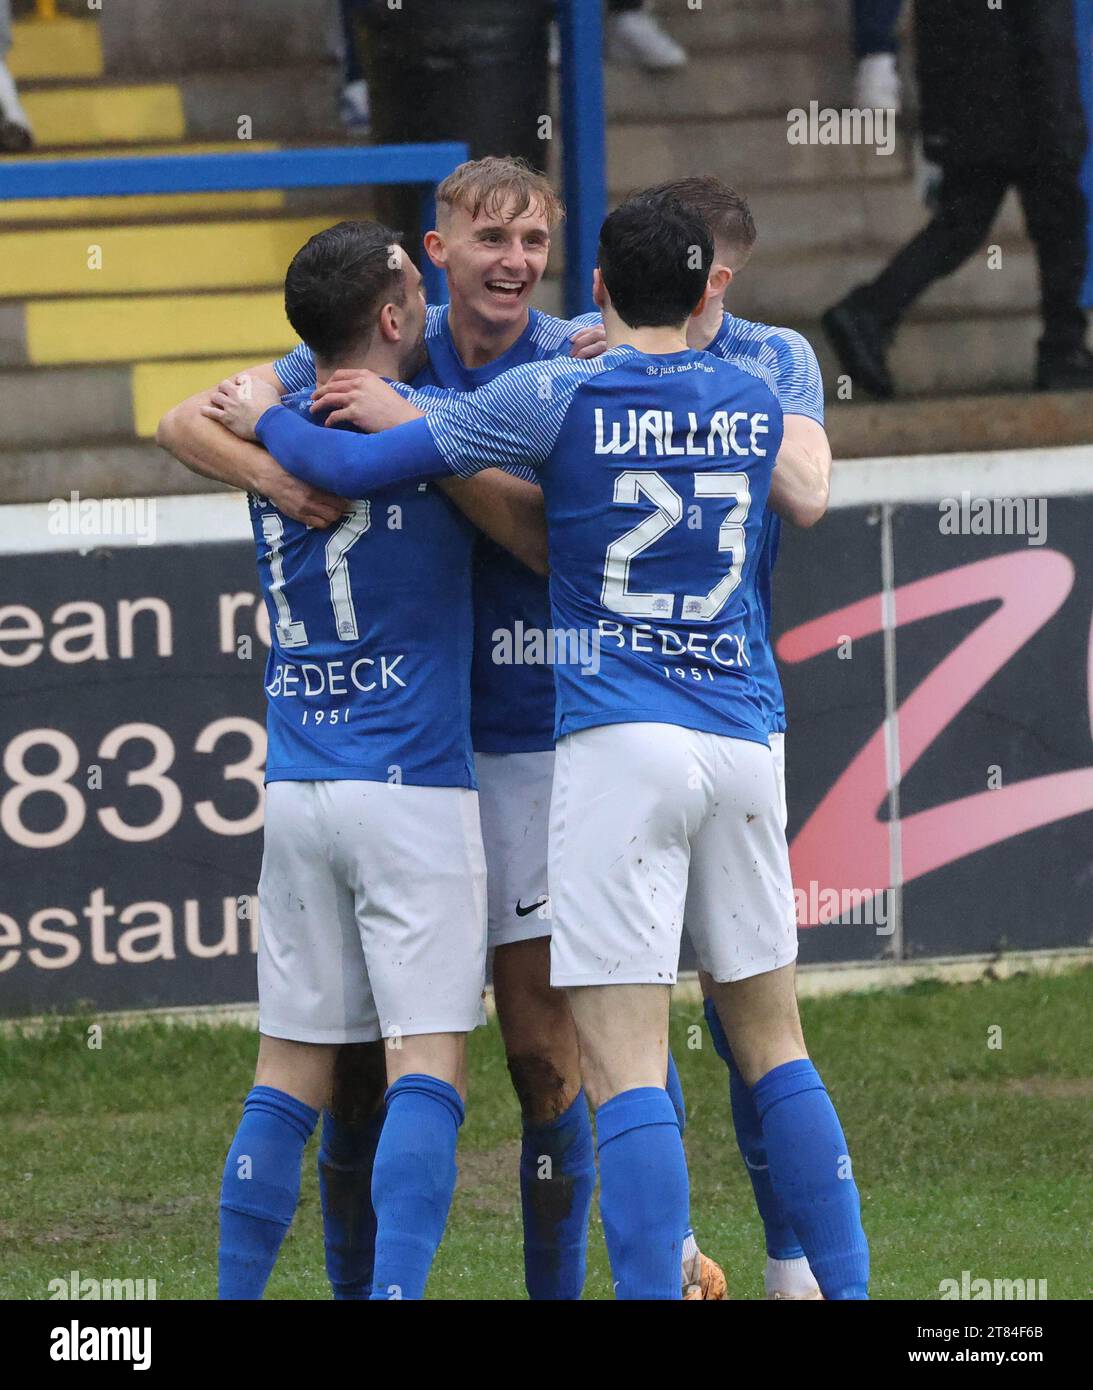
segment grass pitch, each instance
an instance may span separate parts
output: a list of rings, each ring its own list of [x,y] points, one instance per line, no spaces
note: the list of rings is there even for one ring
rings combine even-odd
[[[853,1158],[871,1244],[874,1298],[934,1299],[944,1278],[1046,1279],[1049,1299],[1090,1299],[1093,1257],[1093,1042],[1089,1022],[1093,970],[1052,978],[1027,976],[971,986],[919,985],[906,990],[805,1001],[801,1008],[810,1048],[839,1109]],[[88,1046],[89,1020],[66,1020],[40,1034],[0,1036],[0,1298],[47,1298],[51,1278],[155,1279],[159,1299],[215,1297],[217,1198],[222,1164],[253,1074],[257,1039],[243,1027],[113,1026],[106,1017],[99,1050]],[[518,1190],[518,1117],[495,1024],[472,1037],[471,1095],[460,1147],[460,1180],[447,1232],[430,1280],[429,1297],[459,1299],[524,1298]],[[673,1009],[673,1045],[686,1093],[694,1225],[701,1247],[724,1265],[734,1299],[761,1298],[764,1250],[748,1182],[733,1141],[724,1067],[713,1052],[697,1006]],[[266,1294],[273,1299],[327,1299],[313,1139],[306,1158],[300,1207]],[[586,1298],[609,1298],[610,1282],[599,1220],[594,1211]]]

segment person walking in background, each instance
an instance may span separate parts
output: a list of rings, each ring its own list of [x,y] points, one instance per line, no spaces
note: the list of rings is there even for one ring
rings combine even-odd
[[[1088,138],[1080,98],[1072,0],[1037,0],[1037,4],[988,9],[978,0],[915,0],[915,22],[924,154],[942,170],[935,216],[894,258],[873,283],[858,287],[824,314],[822,323],[846,371],[872,395],[886,399],[895,393],[885,357],[888,345],[906,311],[934,281],[955,271],[982,245],[1009,187],[1016,187],[1039,262],[1043,334],[1039,342],[1036,384],[1041,389],[1093,389],[1093,355],[1085,347],[1086,317],[1080,303],[1087,258],[1086,203],[1079,177]]]
[[[0,0],[0,153],[15,153],[27,150],[34,144],[29,120],[21,104],[15,84],[6,64],[7,55],[12,45],[12,23],[11,0]]]
[[[340,0],[340,17],[342,29],[343,83],[340,105],[340,116],[343,124],[352,134],[365,135],[371,130],[371,111],[368,87],[358,45],[357,23],[361,0]]]
[[[903,0],[853,0],[853,39],[857,68],[855,90],[855,105],[860,109],[890,109],[898,112],[901,108],[900,80],[897,69],[897,54],[899,50],[897,31]]]
[[[647,9],[645,0],[608,0],[607,31],[607,59],[612,62],[639,66],[651,71],[671,70],[685,66],[687,62],[687,53],[660,25],[657,20]]]

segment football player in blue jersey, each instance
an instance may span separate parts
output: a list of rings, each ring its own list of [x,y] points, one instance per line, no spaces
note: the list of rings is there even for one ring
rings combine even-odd
[[[268,747],[258,966],[260,1047],[255,1080],[225,1166],[220,1201],[219,1296],[260,1298],[298,1200],[302,1150],[331,1094],[339,1050],[358,1046],[354,1161],[368,1169],[367,1240],[373,1299],[420,1298],[445,1223],[455,1181],[455,1145],[463,1115],[466,1034],[480,1022],[486,951],[485,879],[469,722],[472,526],[432,484],[408,485],[353,501],[330,531],[301,524],[262,495],[250,494],[250,510],[270,631],[266,678]],[[288,318],[313,350],[318,373],[365,365],[395,380],[416,374],[424,358],[425,306],[419,273],[386,227],[347,221],[314,237],[296,254],[285,281]],[[335,1189],[344,1160],[335,1135],[325,1134],[320,1172],[328,1218],[328,1267],[343,1296],[363,1296],[352,1230]],[[533,529],[520,504],[541,508],[538,489],[493,470],[484,495],[498,499],[496,535],[527,536]],[[284,400],[323,439],[306,393]],[[388,1089],[380,1109],[374,1083],[381,1057]]]
[[[532,1299],[577,1298],[583,1286],[588,1222],[595,1177],[591,1127],[580,1080],[576,1035],[567,999],[549,984],[550,905],[547,890],[547,828],[554,755],[554,679],[550,666],[535,660],[504,665],[494,660],[495,633],[544,633],[550,626],[549,600],[542,561],[523,563],[483,536],[477,544],[474,571],[475,638],[472,683],[472,724],[485,848],[494,993],[511,1074],[522,1112],[520,1184],[524,1230],[526,1286]],[[451,304],[429,308],[426,327],[427,363],[417,383],[473,391],[512,366],[561,356],[588,357],[603,351],[603,328],[598,314],[567,322],[534,310],[529,303],[546,269],[551,234],[563,213],[550,182],[516,159],[488,158],[463,164],[437,189],[438,227],[426,236],[426,251],[447,276]],[[200,416],[209,393],[184,403],[165,420],[159,441],[191,469],[235,485],[271,488],[288,514],[324,526],[345,507],[339,499],[271,469],[269,455],[240,440],[225,444],[224,433]],[[283,391],[316,387],[313,357],[305,343],[286,358],[248,374]],[[353,1172],[367,1170],[355,1161],[352,1133],[331,1115],[323,1123],[340,1163],[326,1180],[339,1183],[342,1211],[352,1206]],[[723,1297],[724,1276],[688,1235],[684,1279],[695,1296]],[[354,373],[342,370],[324,383],[331,422],[344,418]],[[673,1062],[668,1075],[681,1124],[684,1104]],[[350,1077],[339,1088],[341,1114],[355,1092]],[[354,1061],[347,1054],[338,1063],[339,1080]],[[467,505],[459,482],[451,493],[461,507]],[[353,1243],[364,1261],[367,1235]]]
[[[729,1048],[759,1117],[774,1190],[827,1299],[866,1298],[869,1257],[845,1140],[829,1097],[805,1050],[794,994],[795,922],[780,792],[769,741],[770,723],[750,656],[767,641],[754,593],[767,498],[784,420],[768,370],[744,357],[733,363],[686,347],[687,324],[704,310],[714,243],[704,220],[670,198],[635,198],[610,214],[602,230],[595,296],[604,313],[609,351],[594,362],[556,360],[519,366],[478,391],[438,402],[419,392],[424,417],[369,438],[346,435],[324,442],[269,392],[256,402],[227,382],[208,410],[238,432],[252,430],[282,464],[309,483],[350,490],[504,465],[533,468],[543,486],[549,539],[554,629],[593,639],[595,663],[557,666],[556,760],[551,803],[549,884],[552,898],[551,981],[567,991],[578,1031],[582,1080],[596,1111],[602,1211],[617,1291],[625,1298],[679,1298],[679,1260],[688,1217],[687,1175],[678,1120],[665,1087],[668,1007],[684,917]],[[377,428],[405,419],[406,402],[377,379],[372,383]]]
[[[769,371],[783,414],[783,436],[759,549],[755,593],[756,617],[768,639],[759,649],[752,667],[770,723],[769,739],[778,776],[785,822],[785,706],[771,642],[772,571],[778,553],[782,518],[802,528],[819,522],[827,509],[832,455],[824,427],[823,381],[814,351],[800,332],[741,319],[725,310],[725,299],[735,275],[747,265],[758,236],[748,201],[721,180],[710,176],[670,181],[645,191],[649,197],[672,197],[703,218],[713,237],[714,253],[705,308],[688,323],[688,344],[729,360],[748,359]],[[717,1052],[730,1070],[730,1099],[736,1135],[764,1226],[767,1257],[763,1279],[768,1299],[805,1300],[822,1296],[803,1251],[773,1191],[758,1116],[732,1056],[711,999],[712,981],[704,974],[700,977],[706,1001],[705,1012]]]

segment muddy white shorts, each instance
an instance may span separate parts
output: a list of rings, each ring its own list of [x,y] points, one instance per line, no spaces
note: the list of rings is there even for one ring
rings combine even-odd
[[[700,967],[719,981],[738,980],[779,968],[797,958],[796,923],[779,785],[770,746],[660,723],[627,723],[587,729],[565,737],[557,744],[550,831],[549,880],[553,914],[551,983],[560,986],[675,982],[684,916]]]
[[[551,935],[550,906],[547,885],[547,865],[550,800],[555,756],[553,750],[499,754],[479,753],[475,754],[482,832],[486,859],[490,947]]]
[[[264,856],[259,891],[260,925],[258,967],[260,1032],[275,1037],[313,1043],[346,1043],[425,1033],[470,1031],[481,1022],[486,946],[485,870],[476,793],[466,788],[408,786],[369,781],[275,781],[266,787]]]

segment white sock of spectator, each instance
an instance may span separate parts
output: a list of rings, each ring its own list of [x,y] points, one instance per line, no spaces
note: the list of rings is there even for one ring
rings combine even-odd
[[[360,133],[366,133],[371,127],[371,111],[367,83],[363,78],[345,84],[342,92],[341,105],[341,121],[348,129]]]
[[[643,9],[633,9],[607,15],[607,56],[610,61],[640,66],[651,71],[669,70],[684,66],[688,60],[686,52],[660,25],[653,15]]]
[[[901,110],[901,88],[895,53],[876,53],[862,58],[858,64],[855,94],[855,105],[859,109]]]
[[[30,122],[20,101],[14,80],[4,62],[0,59],[0,117],[29,131]]]

